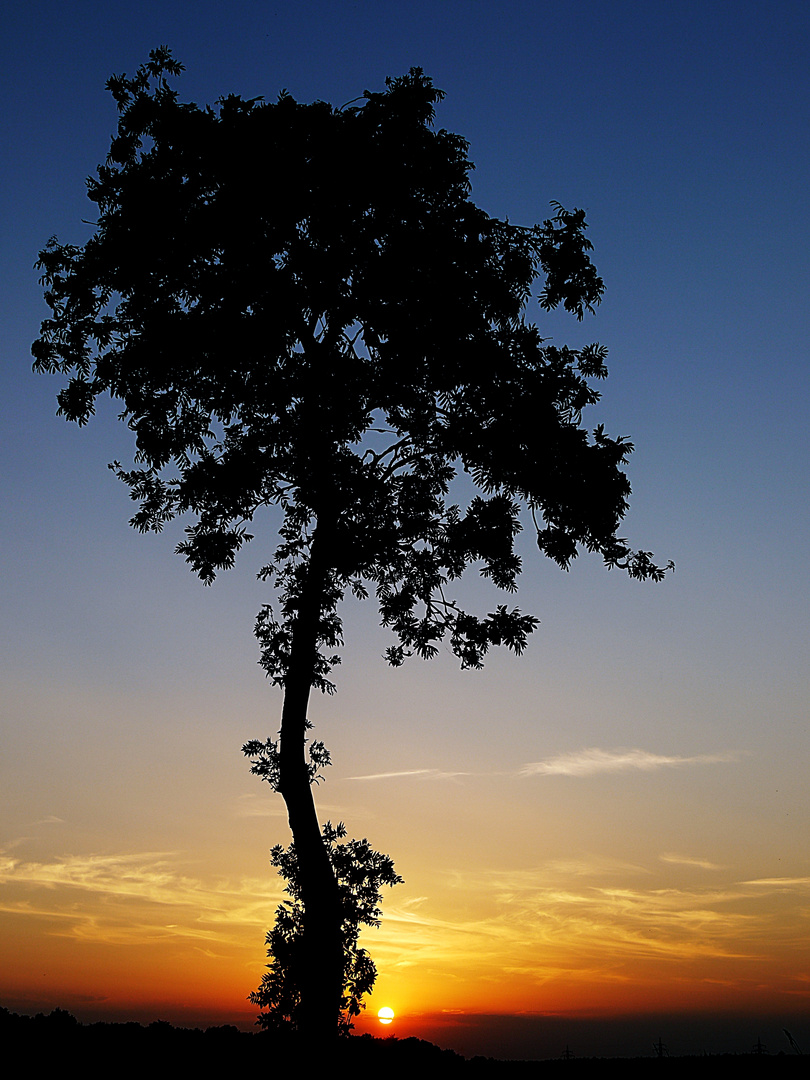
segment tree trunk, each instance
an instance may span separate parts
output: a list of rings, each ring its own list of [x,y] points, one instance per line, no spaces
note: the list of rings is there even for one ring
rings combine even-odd
[[[313,679],[313,667],[318,645],[319,628],[329,567],[324,553],[329,546],[320,520],[313,535],[308,569],[293,627],[288,671],[285,679],[279,750],[280,790],[287,808],[289,823],[298,856],[304,916],[303,968],[300,974],[302,1028],[320,1039],[336,1036],[343,982],[343,949],[338,888],[318,822],[306,757],[307,707]]]

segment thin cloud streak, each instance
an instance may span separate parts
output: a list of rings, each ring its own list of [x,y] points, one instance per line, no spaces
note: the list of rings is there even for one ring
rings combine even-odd
[[[239,798],[235,811],[235,816],[241,818],[264,817],[287,817],[286,808],[280,798],[273,799],[264,794],[260,795],[252,794],[242,794]]]
[[[524,764],[515,773],[498,771],[482,773],[443,770],[436,768],[425,768],[390,771],[346,777],[345,779],[355,781],[368,781],[416,778],[436,780],[454,780],[460,777],[561,775],[578,777],[631,770],[650,771],[670,767],[724,763],[739,760],[739,754],[735,752],[686,756],[662,755],[635,748],[608,750],[597,748],[586,748],[581,750],[558,755],[544,761]]]
[[[659,856],[660,860],[667,863],[692,867],[708,870],[717,871],[726,869],[725,866],[701,859],[684,855],[672,853],[664,853]]]
[[[440,780],[445,779],[454,779],[461,776],[469,776],[474,774],[461,771],[444,771],[437,769],[413,769],[347,777],[344,779],[356,781],[364,781],[410,777],[420,777]]]
[[[771,878],[752,879],[743,882],[740,884],[761,887],[773,887],[781,889],[802,888],[806,888],[810,887],[810,877],[775,877]]]
[[[631,770],[651,771],[663,768],[694,764],[711,764],[731,762],[737,760],[738,755],[730,752],[689,756],[672,756],[657,754],[636,748],[611,750],[596,748],[587,748],[579,751],[561,754],[544,761],[528,763],[519,770],[522,776],[559,775],[578,777]]]

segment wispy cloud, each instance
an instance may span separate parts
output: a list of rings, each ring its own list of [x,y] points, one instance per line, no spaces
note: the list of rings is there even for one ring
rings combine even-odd
[[[460,904],[421,898],[418,904],[387,905],[382,930],[374,932],[374,954],[389,971],[417,966],[426,979],[475,978],[480,984],[501,982],[504,972],[535,985],[553,981],[564,983],[626,982],[660,976],[660,964],[672,962],[680,976],[687,964],[696,978],[716,977],[718,962],[733,966],[735,980],[750,978],[750,964],[758,967],[771,957],[780,987],[792,978],[790,964],[796,959],[792,942],[803,940],[804,924],[800,899],[756,906],[757,886],[725,883],[717,887],[684,889],[652,887],[645,867],[612,867],[625,870],[625,881],[608,886],[604,881],[605,866],[597,859],[592,868],[601,883],[584,881],[583,869],[550,862],[530,871],[500,870],[449,873],[453,891],[464,894]],[[774,956],[774,942],[778,927],[784,940],[780,959]],[[477,918],[463,917],[471,907],[481,910]],[[481,904],[470,904],[473,896],[481,896]]]
[[[286,817],[286,809],[284,803],[277,795],[274,799],[269,789],[264,793],[260,794],[246,793],[239,797],[234,816],[247,818],[254,817]]]
[[[679,865],[690,866],[707,870],[719,871],[727,868],[723,866],[706,860],[684,855],[673,853],[665,853],[660,855],[661,861],[668,863]]]
[[[181,860],[172,852],[149,852],[97,855],[66,855],[45,862],[23,861],[0,851],[0,912],[55,921],[64,928],[52,932],[80,939],[128,944],[173,937],[184,937],[209,941],[230,939],[238,928],[265,926],[282,892],[275,878],[206,881],[183,873]]]
[[[723,763],[738,760],[739,754],[732,752],[686,756],[662,755],[636,748],[607,750],[599,748],[586,748],[581,750],[557,755],[546,760],[524,764],[514,773],[501,771],[483,772],[455,771],[430,768],[398,770],[352,776],[344,779],[356,781],[369,781],[399,779],[454,780],[461,777],[508,776],[548,776],[555,775],[579,777],[630,770],[649,771],[670,767]]]
[[[608,750],[597,748],[588,748],[577,751],[558,755],[543,761],[528,763],[519,770],[522,776],[561,775],[578,777],[631,770],[651,771],[663,768],[695,764],[710,764],[734,761],[739,756],[733,753],[709,754],[689,756],[660,755],[636,748]]]
[[[412,769],[347,777],[348,780],[359,780],[363,781],[410,777],[418,777],[429,779],[443,780],[472,775],[468,772],[458,771],[445,771],[437,769]]]
[[[750,886],[776,888],[779,889],[793,889],[798,888],[803,889],[810,888],[810,877],[775,877],[773,878],[766,878],[754,879],[743,882],[741,884]]]
[[[796,988],[797,972],[806,962],[806,896],[810,886],[809,878],[763,878],[748,882],[722,881],[714,885],[684,888],[662,887],[649,879],[655,869],[597,859],[575,862],[550,861],[531,869],[449,871],[450,899],[420,897],[420,903],[387,906],[382,931],[375,931],[375,951],[389,970],[417,965],[427,978],[469,978],[472,971],[479,983],[501,981],[504,972],[537,985],[548,981],[592,983],[660,978],[661,963],[672,963],[675,978],[718,979],[718,962],[732,985],[769,980],[782,992],[807,992],[806,986]],[[679,861],[716,868],[705,860],[674,856]],[[475,910],[477,917],[463,917]]]
[[[53,888],[64,886],[129,896],[135,895],[160,902],[163,898],[168,881],[178,882],[168,869],[173,852],[148,852],[133,854],[63,856],[51,862],[27,862],[0,854],[0,883],[38,885]]]

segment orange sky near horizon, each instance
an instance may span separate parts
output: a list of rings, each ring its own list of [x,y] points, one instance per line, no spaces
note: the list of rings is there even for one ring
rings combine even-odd
[[[550,859],[522,869],[504,868],[449,868],[434,863],[415,837],[408,856],[419,869],[408,873],[405,884],[385,892],[383,928],[363,936],[379,968],[378,985],[356,1030],[380,1033],[375,1011],[384,1004],[393,1007],[397,1018],[389,1033],[421,1035],[443,1017],[450,1046],[455,1015],[488,1014],[595,1016],[675,1012],[780,1014],[806,1007],[810,998],[810,946],[807,933],[810,877],[739,877],[732,866],[665,851],[654,861],[631,862],[606,856]],[[136,852],[88,856],[32,856],[30,839],[6,849],[0,862],[0,1000],[22,1011],[45,1011],[58,1005],[85,1019],[136,1017],[186,1023],[234,1022],[249,1028],[257,1010],[244,1000],[261,975],[261,939],[281,894],[269,865],[266,876],[218,878],[189,854]],[[424,792],[426,780],[413,777],[398,783]],[[39,832],[60,828],[54,821],[39,823]],[[393,798],[387,812],[398,816]],[[277,800],[267,791],[268,809]]]
[[[778,777],[745,737],[746,686],[729,688],[722,704],[707,694],[686,718],[681,690],[673,683],[658,704],[657,735],[642,734],[646,701],[630,695],[638,650],[621,671],[621,659],[607,647],[592,681],[611,695],[603,704],[569,666],[587,626],[600,639],[601,620],[647,599],[647,622],[665,618],[669,600],[664,588],[621,595],[626,581],[584,570],[585,588],[562,576],[560,588],[577,590],[578,610],[537,646],[534,661],[496,653],[483,672],[460,672],[450,655],[395,671],[365,662],[369,648],[381,652],[372,612],[357,605],[346,609],[347,639],[337,696],[313,698],[310,716],[334,759],[316,793],[320,814],[391,854],[406,883],[384,893],[382,928],[364,935],[380,974],[357,1031],[380,1031],[375,1011],[386,1004],[398,1015],[387,1034],[427,1036],[446,1045],[469,1049],[477,1016],[599,1018],[660,1013],[810,1015],[810,878],[805,844],[806,784],[803,756],[780,757]],[[176,637],[178,685],[128,686],[116,674],[95,687],[42,671],[38,682],[7,680],[5,744],[16,771],[7,773],[2,795],[17,825],[0,846],[0,1003],[22,1013],[65,1007],[83,1019],[164,1019],[191,1026],[230,1022],[251,1029],[256,1009],[245,1000],[263,974],[264,938],[282,893],[267,854],[272,844],[290,842],[282,801],[249,773],[238,748],[245,739],[272,732],[281,699],[254,668],[248,619],[243,619],[240,656],[201,646],[199,675],[184,670],[184,638]],[[196,617],[197,628],[219,625],[231,582],[207,591],[184,579],[177,627]],[[612,734],[598,746],[589,716],[607,713]],[[652,632],[651,666],[668,667],[666,651]],[[163,612],[165,581],[152,582],[154,611]],[[611,611],[600,616],[599,583],[611,593]],[[498,721],[506,701],[511,715],[508,733]],[[796,722],[803,707],[796,687]]]

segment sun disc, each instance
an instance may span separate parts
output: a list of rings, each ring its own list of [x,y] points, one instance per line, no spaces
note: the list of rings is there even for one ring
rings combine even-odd
[[[395,1014],[392,1008],[388,1007],[382,1007],[378,1013],[379,1022],[385,1025],[392,1023]]]

